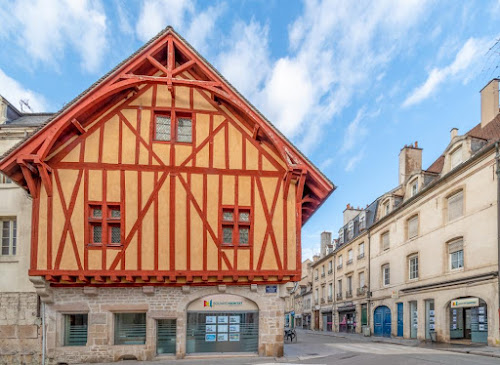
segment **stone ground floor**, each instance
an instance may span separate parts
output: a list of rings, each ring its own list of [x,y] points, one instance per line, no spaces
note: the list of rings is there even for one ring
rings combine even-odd
[[[0,365],[14,365],[18,364],[31,365],[40,364],[41,348],[41,339],[40,326],[41,322],[40,313],[40,304],[36,292],[2,292],[0,295]]]
[[[376,336],[391,337],[432,341],[447,343],[471,343],[486,344],[492,346],[500,346],[498,299],[498,288],[496,280],[490,280],[467,285],[459,285],[436,288],[420,288],[413,290],[400,290],[390,297],[378,298],[376,292],[370,303],[371,333]]]
[[[67,364],[109,362],[131,359],[142,361],[153,360],[159,357],[176,358],[206,354],[237,353],[244,356],[283,357],[284,298],[286,289],[284,285],[247,285],[243,286],[233,285],[164,287],[147,286],[139,287],[52,287],[46,285],[39,293],[43,300],[38,318],[34,304],[35,317],[31,316],[29,321],[34,327],[34,335],[22,343],[20,336],[28,330],[19,325],[25,322],[17,318],[13,330],[3,325],[1,335],[9,341],[1,340],[0,364],[40,364],[39,357],[42,344],[42,319],[45,324],[46,364]],[[9,305],[14,308],[32,307],[31,298],[22,303],[9,301]],[[33,362],[28,360],[22,353],[32,349]],[[3,316],[16,317],[1,310]],[[37,322],[33,323],[33,318],[37,318]]]

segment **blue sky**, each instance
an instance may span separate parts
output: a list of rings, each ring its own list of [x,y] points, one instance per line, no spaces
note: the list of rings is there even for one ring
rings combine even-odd
[[[3,2],[0,6],[0,43],[0,93],[18,107],[20,99],[28,99],[34,111],[57,111],[170,23],[304,152],[314,161],[339,188],[305,226],[303,232],[303,255],[308,258],[318,249],[320,232],[324,230],[338,232],[346,204],[364,206],[397,185],[398,152],[404,145],[418,141],[423,150],[423,166],[427,168],[448,144],[450,128],[457,127],[461,135],[479,122],[479,91],[491,78],[499,76],[500,46],[495,42],[499,38],[500,0],[464,1],[385,0],[371,1],[269,0],[217,1],[82,1],[20,0]]]

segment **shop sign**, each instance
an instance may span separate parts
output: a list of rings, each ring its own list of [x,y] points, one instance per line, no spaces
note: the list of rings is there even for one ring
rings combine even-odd
[[[460,308],[475,307],[479,306],[479,298],[465,298],[467,299],[462,299],[452,300],[451,303],[451,308]]]
[[[214,295],[212,296],[208,296],[195,301],[188,306],[188,311],[212,311],[243,310],[258,310],[256,304],[242,297],[234,295]]]
[[[266,294],[273,293],[277,293],[277,285],[266,285]]]

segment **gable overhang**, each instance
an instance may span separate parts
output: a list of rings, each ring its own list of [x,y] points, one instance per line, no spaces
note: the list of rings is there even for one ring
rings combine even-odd
[[[167,27],[135,53],[104,76],[55,115],[42,127],[6,153],[0,162],[0,170],[36,197],[37,193],[37,180],[41,179],[45,186],[50,183],[48,177],[51,172],[49,158],[51,153],[75,135],[85,133],[85,126],[112,106],[135,95],[146,85],[159,84],[166,85],[172,93],[175,86],[186,86],[198,89],[209,94],[213,102],[224,105],[235,114],[244,115],[252,125],[254,137],[274,149],[287,165],[287,170],[283,177],[288,184],[296,183],[296,200],[302,212],[302,225],[308,220],[335,189],[334,184],[315,166],[250,103],[177,33],[171,27]],[[183,77],[184,72],[194,75],[195,79]],[[167,62],[161,62],[161,55]]]

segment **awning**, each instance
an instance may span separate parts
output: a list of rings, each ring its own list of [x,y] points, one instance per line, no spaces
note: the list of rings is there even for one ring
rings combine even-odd
[[[349,306],[345,306],[337,308],[338,313],[339,312],[354,311],[356,310],[356,307],[353,305]]]

